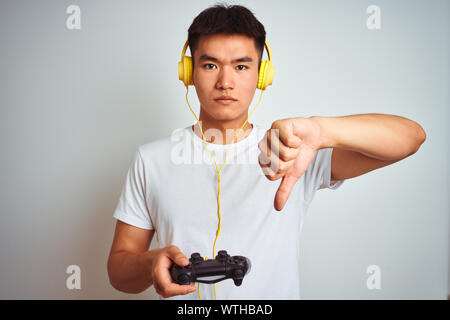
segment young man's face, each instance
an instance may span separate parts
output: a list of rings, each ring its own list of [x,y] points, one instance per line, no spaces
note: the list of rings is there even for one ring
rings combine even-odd
[[[248,109],[255,92],[258,80],[258,68],[259,54],[256,49],[254,40],[244,35],[232,35],[216,34],[218,35],[201,36],[193,56],[194,61],[193,80],[201,106],[201,112],[204,119],[218,123],[226,122],[228,123],[239,122],[241,126],[247,118]],[[225,96],[232,99],[219,99]]]

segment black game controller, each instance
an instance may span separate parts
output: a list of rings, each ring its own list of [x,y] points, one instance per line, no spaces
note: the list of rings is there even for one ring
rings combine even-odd
[[[193,282],[197,282],[209,284],[216,283],[223,280],[231,278],[233,279],[236,286],[240,286],[245,275],[248,274],[251,268],[251,263],[248,258],[241,256],[229,256],[225,250],[220,250],[214,260],[204,260],[199,253],[193,253],[191,256],[189,265],[182,267],[175,264],[171,266],[170,271],[173,281],[181,285],[186,285]]]

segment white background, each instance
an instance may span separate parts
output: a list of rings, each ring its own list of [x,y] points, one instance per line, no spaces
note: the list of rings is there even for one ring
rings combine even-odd
[[[134,152],[141,144],[170,135],[172,131],[195,122],[184,100],[185,90],[177,75],[177,65],[192,19],[214,1],[0,1],[0,70],[1,142],[0,298],[5,299],[153,299],[158,298],[153,289],[137,295],[118,292],[109,285],[106,264],[115,226],[113,215]],[[420,123],[427,133],[427,140],[416,154],[395,164],[347,181],[337,191],[323,190],[317,193],[305,222],[302,237],[301,291],[304,299],[445,299],[448,293],[449,217],[449,1],[287,1],[229,1],[247,6],[265,26],[274,57],[275,78],[249,122],[269,127],[275,119],[304,116],[338,116],[366,113],[384,113],[404,116]],[[81,7],[81,30],[66,29],[67,8],[71,3]],[[73,264],[81,267],[81,290],[68,290],[66,268]],[[381,30],[369,30],[366,26],[368,5],[378,5],[381,10]],[[368,265],[378,265],[381,269],[381,290],[367,290]],[[193,90],[189,95],[198,115],[198,102]]]

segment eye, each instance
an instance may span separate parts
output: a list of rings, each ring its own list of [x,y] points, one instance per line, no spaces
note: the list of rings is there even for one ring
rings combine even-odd
[[[241,71],[248,69],[248,67],[244,65],[238,65],[236,68]]]
[[[217,67],[213,64],[206,64],[205,63],[204,68],[209,69],[213,69]]]

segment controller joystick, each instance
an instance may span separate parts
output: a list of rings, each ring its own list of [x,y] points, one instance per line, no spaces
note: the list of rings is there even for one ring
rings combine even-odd
[[[203,257],[198,253],[195,253],[191,254],[190,262],[194,264],[198,264],[204,261]]]

